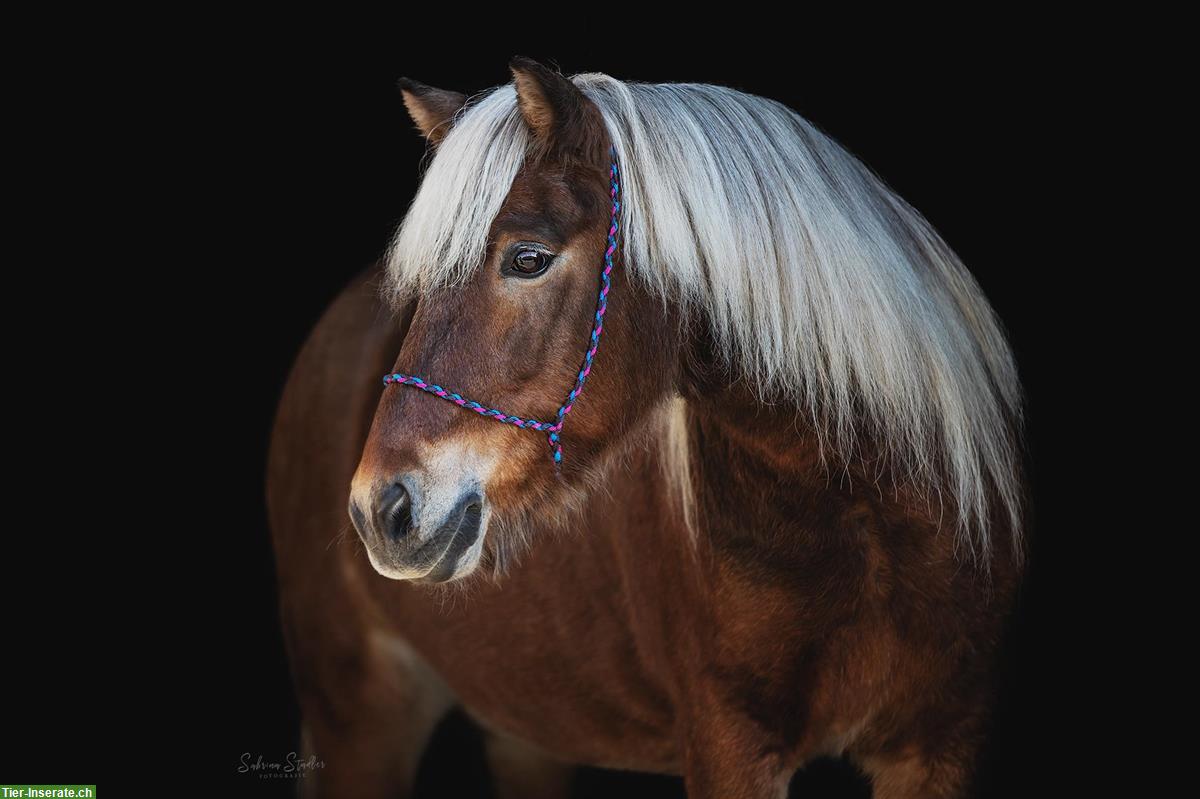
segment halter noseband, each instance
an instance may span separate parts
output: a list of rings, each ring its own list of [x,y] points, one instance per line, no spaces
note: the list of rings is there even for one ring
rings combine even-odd
[[[508,414],[501,410],[489,407],[413,375],[397,373],[386,375],[383,379],[384,385],[395,384],[410,385],[486,417],[524,429],[531,429],[546,433],[555,466],[562,462],[562,449],[560,437],[565,418],[582,392],[587,378],[590,374],[603,330],[603,322],[607,307],[607,296],[611,287],[611,275],[618,228],[619,188],[616,150],[614,145],[611,151],[610,183],[611,213],[607,247],[605,251],[595,318],[587,350],[575,384],[557,411],[554,424]]]

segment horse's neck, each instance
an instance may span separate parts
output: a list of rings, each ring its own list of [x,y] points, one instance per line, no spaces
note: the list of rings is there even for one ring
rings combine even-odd
[[[846,546],[857,540],[861,545],[883,526],[901,525],[914,528],[936,524],[927,505],[896,486],[897,481],[869,457],[856,463],[844,464],[822,442],[804,414],[788,404],[763,404],[746,391],[732,390],[690,401],[693,478],[698,532],[709,540],[716,551],[737,551],[749,557],[770,559],[782,553],[797,554],[797,547]]]
[[[1020,561],[1011,548],[1011,531],[1000,518],[992,526],[993,554],[987,561],[962,556],[957,537],[944,521],[952,509],[914,484],[906,474],[893,471],[870,439],[861,440],[857,459],[843,463],[829,445],[823,451],[820,439],[804,414],[785,404],[760,404],[747,393],[732,392],[689,398],[692,480],[696,508],[694,533],[717,567],[710,575],[753,574],[755,584],[769,583],[807,602],[814,587],[838,586],[837,595],[850,597],[877,584],[874,575],[881,570],[898,579],[940,581],[980,580],[981,585],[1000,586],[1016,578]]]

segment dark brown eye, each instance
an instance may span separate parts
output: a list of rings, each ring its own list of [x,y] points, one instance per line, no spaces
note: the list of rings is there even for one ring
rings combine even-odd
[[[523,277],[531,277],[539,275],[546,270],[551,260],[551,256],[544,252],[530,248],[522,248],[517,251],[513,258],[511,265],[511,270]]]

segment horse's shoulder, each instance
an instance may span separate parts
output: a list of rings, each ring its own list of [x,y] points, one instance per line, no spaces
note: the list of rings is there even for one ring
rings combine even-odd
[[[402,340],[402,325],[380,296],[382,271],[374,266],[353,279],[330,304],[298,353],[285,384],[276,415],[269,456],[267,481],[273,526],[287,523],[278,516],[292,508],[306,508],[311,512],[314,502],[337,499],[338,512],[344,512],[344,498],[382,388],[382,377],[393,364]]]

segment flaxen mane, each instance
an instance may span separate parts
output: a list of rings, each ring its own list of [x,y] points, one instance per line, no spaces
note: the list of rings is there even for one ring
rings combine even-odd
[[[1020,532],[1020,499],[1016,428],[1020,422],[1020,389],[1012,355],[994,315],[974,279],[929,223],[850,154],[795,113],[775,101],[711,85],[625,83],[597,73],[571,79],[600,109],[617,152],[623,175],[622,241],[624,262],[636,278],[688,311],[705,315],[725,357],[765,398],[790,400],[811,418],[826,444],[845,462],[856,457],[856,441],[865,433],[881,443],[900,473],[932,496],[951,498],[960,537],[978,556],[989,554],[990,503],[995,502]],[[469,104],[441,144],[387,258],[392,288],[398,295],[461,281],[483,262],[489,230],[525,157],[531,135],[519,114],[514,87],[507,84]]]

